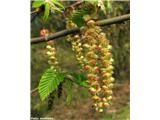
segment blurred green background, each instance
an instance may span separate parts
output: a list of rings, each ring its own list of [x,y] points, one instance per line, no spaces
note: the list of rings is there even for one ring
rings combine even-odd
[[[48,110],[48,99],[43,102],[40,99],[38,93],[34,93],[31,97],[31,117],[52,117],[58,120],[129,120],[129,114],[130,110],[129,101],[130,91],[129,87],[130,73],[130,22],[126,20],[125,22],[106,26],[102,28],[110,42],[113,47],[113,51],[112,51],[115,62],[114,63],[114,76],[116,80],[114,91],[113,103],[110,109],[107,110],[103,113],[97,113],[93,111],[91,107],[92,103],[90,99],[90,95],[86,88],[81,87],[73,83],[72,94],[72,99],[71,103],[66,102],[67,94],[66,85],[64,82],[63,86],[62,95],[59,99],[55,97],[53,102],[52,109]],[[38,44],[31,45],[31,90],[35,89],[38,85],[42,74],[49,66],[47,62],[49,60],[45,54],[45,49],[46,43],[40,43]],[[66,37],[55,39],[56,43],[57,53],[59,62],[62,69],[68,72],[79,72],[79,67],[74,54],[71,49],[71,45],[66,41]],[[63,15],[53,13],[55,14],[51,14],[47,22],[42,21],[43,14],[37,17],[31,24],[31,38],[38,37],[41,29],[46,28],[53,32],[59,31],[65,29],[65,20]],[[99,19],[110,18],[121,15],[128,14],[130,7],[130,3],[126,1],[123,2],[117,1],[111,3],[111,9],[107,10],[105,15],[103,14],[99,14]],[[73,1],[66,1],[62,3],[67,6],[73,3]]]

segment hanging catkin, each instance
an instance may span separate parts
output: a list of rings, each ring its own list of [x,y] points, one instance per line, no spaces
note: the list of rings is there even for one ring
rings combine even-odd
[[[95,21],[91,20],[88,20],[87,23],[87,27],[85,27],[81,29],[82,39],[85,44],[83,44],[83,46],[85,49],[85,53],[84,57],[85,65],[84,67],[87,73],[87,81],[90,86],[89,90],[92,95],[92,100],[93,98],[95,110],[99,112],[103,112],[104,108],[109,107],[112,99],[112,91],[114,78],[112,77],[113,71],[113,65],[112,67],[113,60],[111,52],[112,46],[110,45],[108,40],[105,35],[102,31],[100,27],[95,25]]]

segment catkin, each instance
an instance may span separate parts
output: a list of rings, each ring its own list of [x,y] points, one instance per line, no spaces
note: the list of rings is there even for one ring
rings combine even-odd
[[[84,67],[84,63],[83,58],[84,60],[83,51],[80,35],[78,34],[74,34],[76,35],[68,35],[67,37],[67,41],[71,42],[72,48],[72,49],[75,53],[76,58],[78,62],[81,66],[82,69]],[[69,29],[77,27],[77,25],[73,23],[73,22],[69,20],[68,22],[67,20],[66,27],[68,29]]]
[[[95,21],[91,20],[88,20],[87,23],[87,27],[85,27],[81,28],[82,40],[85,44],[83,44],[83,46],[85,49],[85,53],[84,58],[85,64],[84,69],[86,70],[87,74],[87,81],[90,86],[89,90],[92,95],[92,99],[94,103],[95,110],[98,112],[103,112],[104,108],[108,108],[110,105],[112,98],[113,91],[112,93],[112,91],[114,79],[112,76],[113,72],[113,68],[112,64],[114,60],[113,60],[111,52],[112,46],[110,45],[108,40],[105,35],[102,31],[101,28],[95,25]]]
[[[58,62],[56,54],[55,44],[53,40],[51,40],[47,42],[46,49],[46,53],[48,57],[49,61],[48,59],[48,62],[51,68],[52,69],[56,71],[56,70],[58,67]],[[41,36],[49,36],[47,35],[52,34],[46,29],[42,29],[40,33]]]

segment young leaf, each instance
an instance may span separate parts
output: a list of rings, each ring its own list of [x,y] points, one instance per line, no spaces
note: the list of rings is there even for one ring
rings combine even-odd
[[[71,17],[71,20],[79,27],[83,26],[85,23],[84,18],[83,20],[83,16],[88,14],[90,12],[86,10],[78,10],[76,11],[75,11]]]
[[[48,97],[51,92],[57,89],[59,84],[64,80],[64,76],[63,74],[53,70],[54,69],[47,69],[43,75],[42,76],[40,80],[39,86],[38,88],[41,100],[43,101],[46,97]]]
[[[104,3],[106,1],[102,0],[88,0],[87,2],[91,3],[92,4],[97,5],[99,8],[100,6],[100,9],[104,12],[102,13],[106,14],[106,9]]]
[[[43,16],[44,20],[47,20],[50,12],[50,4],[49,3],[45,3],[45,7],[44,18]]]
[[[86,83],[86,79],[87,79],[85,75],[83,74],[77,73],[79,74],[73,73],[72,75],[74,78],[76,83],[81,86],[85,87],[89,87],[90,86]]]
[[[41,6],[45,3],[44,0],[39,0],[41,1],[34,1],[32,5],[33,8],[37,8]]]
[[[105,1],[106,3],[106,9],[112,11],[113,10],[112,7],[112,1]]]
[[[58,6],[62,8],[63,9],[65,9],[63,5],[59,2],[57,1],[59,0],[52,0],[53,3]]]
[[[103,0],[99,0],[98,3],[98,5],[104,13],[105,14],[106,14],[106,10],[105,6],[103,2]]]
[[[69,81],[66,81],[67,89],[67,96],[66,101],[67,105],[70,105],[72,100],[72,93],[73,95],[72,90],[72,85],[73,85],[71,81],[67,80]]]

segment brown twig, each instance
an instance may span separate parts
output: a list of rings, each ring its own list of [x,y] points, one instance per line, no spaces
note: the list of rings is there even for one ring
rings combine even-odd
[[[57,38],[62,37],[67,35],[76,33],[80,32],[80,29],[78,28],[75,28],[71,29],[66,29],[55,33],[46,37],[40,37],[32,38],[31,40],[31,44],[34,44],[43,42],[51,40],[55,40],[55,38]],[[96,22],[96,25],[103,26],[108,25],[115,24],[126,21],[130,19],[130,14],[125,14],[127,15],[124,15],[112,18],[101,20]]]
[[[80,0],[79,0],[74,3],[67,7],[66,8],[66,9],[70,9],[71,7],[72,10],[76,9],[74,8],[82,4],[84,1]]]

